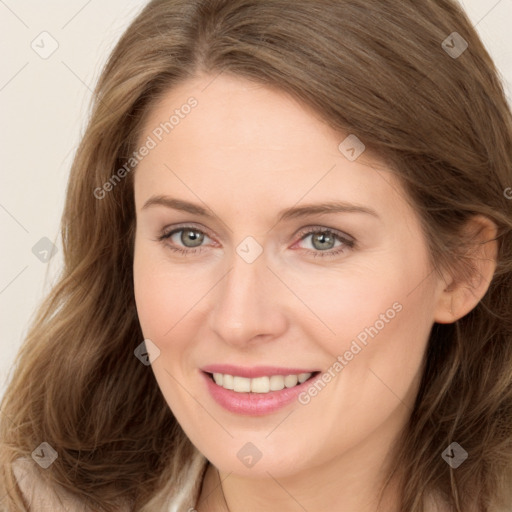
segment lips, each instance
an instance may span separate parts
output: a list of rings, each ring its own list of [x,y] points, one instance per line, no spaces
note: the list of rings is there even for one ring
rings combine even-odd
[[[229,365],[210,365],[202,368],[200,372],[207,390],[214,401],[228,411],[241,415],[258,416],[269,414],[281,409],[295,401],[300,393],[310,386],[320,373],[320,371],[306,368],[261,367],[246,368]],[[220,373],[223,377],[227,375],[243,381],[251,380],[252,382],[272,378],[276,380],[292,376],[302,375],[302,379],[296,381],[296,385],[288,379],[289,386],[278,390],[266,389],[262,392],[245,391],[236,385],[238,391],[224,387],[215,382],[214,374],[218,377]]]

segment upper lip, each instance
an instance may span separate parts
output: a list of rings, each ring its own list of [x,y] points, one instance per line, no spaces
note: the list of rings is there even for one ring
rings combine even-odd
[[[281,376],[296,375],[303,373],[314,373],[319,370],[316,370],[294,367],[259,366],[249,367],[244,367],[226,364],[213,364],[202,367],[201,370],[207,373],[218,373],[244,377],[247,378],[254,378],[266,376],[281,375]]]

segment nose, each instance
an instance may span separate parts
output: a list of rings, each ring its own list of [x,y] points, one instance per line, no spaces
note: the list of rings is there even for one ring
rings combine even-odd
[[[276,277],[275,270],[271,271],[264,251],[257,259],[250,263],[235,253],[229,270],[216,287],[217,291],[211,297],[214,303],[211,309],[209,320],[209,327],[223,341],[239,348],[257,342],[269,341],[277,338],[285,332],[287,326],[286,305],[284,301],[291,300],[289,292],[281,281]]]

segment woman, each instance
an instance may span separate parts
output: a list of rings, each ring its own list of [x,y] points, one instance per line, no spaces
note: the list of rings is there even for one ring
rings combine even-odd
[[[391,0],[215,0],[209,1],[159,0],[150,2],[120,39],[98,82],[92,115],[72,168],[62,226],[65,267],[61,279],[44,304],[20,352],[16,370],[2,404],[2,502],[4,510],[271,511],[506,511],[512,506],[512,255],[511,250],[512,118],[496,68],[463,11],[454,1],[398,2]]]

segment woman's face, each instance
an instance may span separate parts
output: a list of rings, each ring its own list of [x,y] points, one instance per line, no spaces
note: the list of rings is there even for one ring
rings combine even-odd
[[[282,477],[350,455],[364,466],[384,452],[410,414],[419,381],[422,359],[444,285],[429,268],[425,241],[416,218],[392,173],[362,150],[357,139],[333,131],[310,111],[280,92],[236,78],[223,75],[198,78],[180,85],[167,94],[147,118],[140,145],[147,147],[134,175],[137,222],[134,263],[134,285],[138,313],[157,382],[170,408],[192,442],[219,469],[242,475]],[[343,208],[327,210],[318,206],[327,203],[343,204]]]

